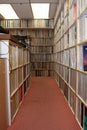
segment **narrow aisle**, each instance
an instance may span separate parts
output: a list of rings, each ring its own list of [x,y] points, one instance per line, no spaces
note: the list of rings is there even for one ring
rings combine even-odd
[[[19,111],[12,125],[12,126],[9,127],[8,130],[81,130],[76,121],[69,107],[68,106],[66,101],[57,85],[56,81],[52,78],[46,77],[48,78],[42,77],[31,78],[31,83],[29,92],[27,93],[25,98]]]

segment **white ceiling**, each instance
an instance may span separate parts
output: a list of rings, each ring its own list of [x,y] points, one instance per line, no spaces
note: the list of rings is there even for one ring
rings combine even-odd
[[[0,4],[11,4],[16,12],[20,19],[26,18],[27,19],[31,19],[29,18],[33,19],[33,15],[31,7],[31,5],[29,4],[34,3],[50,3],[50,4],[49,18],[54,18],[56,10],[58,3],[59,0],[0,0]],[[0,18],[2,18],[1,15]]]

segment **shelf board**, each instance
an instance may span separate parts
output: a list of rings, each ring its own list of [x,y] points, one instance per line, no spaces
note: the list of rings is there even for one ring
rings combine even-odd
[[[19,84],[19,89],[21,86],[31,74],[31,73],[27,75],[23,81]]]
[[[45,53],[47,52],[34,52],[36,53],[31,52],[31,55],[47,55],[45,54],[49,55],[48,54],[52,55],[52,52],[47,53],[49,52]]]
[[[43,40],[49,39],[53,39],[55,37],[53,36],[40,36],[42,37],[38,36],[31,36],[31,38],[36,39],[45,39]]]
[[[19,109],[20,105],[19,105],[15,112],[15,113],[12,118],[11,120],[13,123],[13,121],[16,116]]]
[[[76,45],[73,45],[69,47],[58,51],[56,52],[54,52],[54,54],[62,52],[66,50],[68,50],[72,48],[76,48]]]
[[[7,40],[12,41],[8,43],[10,44],[15,45],[22,47],[24,46],[19,42],[18,41],[16,38],[9,34],[4,34],[0,35],[0,40]]]
[[[77,18],[77,19],[81,19],[79,18],[81,17],[86,14],[87,14],[87,6],[80,14]]]
[[[30,62],[26,63],[22,65],[18,65],[17,67],[9,69],[11,70],[9,71],[13,71],[20,68],[25,66],[26,65],[30,64]]]
[[[51,63],[55,61],[43,61],[39,60],[41,61],[33,60],[35,61],[31,61],[31,64],[33,62],[37,63],[35,62],[39,63],[37,62],[44,63]]]
[[[74,94],[76,94],[75,90],[69,85],[66,81],[59,73],[54,70],[59,76],[67,85]]]
[[[74,26],[75,23],[76,25],[77,19],[74,21],[73,22],[71,25],[70,24],[66,30],[64,30],[64,32],[57,41],[58,42],[69,30],[72,26]],[[54,36],[55,38],[57,34],[59,30],[58,30]]]
[[[30,75],[29,73],[25,78],[18,86],[11,94],[10,97],[11,99],[19,89],[21,85],[25,82]]]
[[[52,45],[42,44],[43,45],[37,44],[38,45],[35,44],[31,44],[30,47],[46,47],[55,46],[51,44]]]
[[[87,107],[87,103],[78,95],[80,94],[76,94],[76,98],[77,96],[81,102],[86,106],[84,107]]]
[[[5,27],[6,30],[15,30],[13,29],[20,30],[43,30],[41,29],[46,30],[54,30],[54,28],[48,27],[15,27],[17,28],[13,27]]]
[[[76,69],[76,71],[82,73],[82,74],[86,74],[87,76],[87,71]]]
[[[53,69],[47,68],[32,68],[31,71],[37,71],[35,70],[40,71],[38,70],[43,71],[48,71]]]
[[[85,41],[79,42],[78,41],[77,45],[82,45],[87,44],[87,40],[83,40]]]
[[[18,90],[20,88],[18,87],[11,93],[10,97],[12,98]]]

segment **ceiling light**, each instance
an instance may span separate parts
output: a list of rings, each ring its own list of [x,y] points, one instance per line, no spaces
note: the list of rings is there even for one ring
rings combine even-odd
[[[0,14],[6,19],[19,19],[17,15],[14,10],[10,4],[0,4]]]
[[[34,17],[34,18],[39,19],[48,19],[49,17],[49,3],[42,3],[44,4],[40,3],[32,3],[31,5]]]

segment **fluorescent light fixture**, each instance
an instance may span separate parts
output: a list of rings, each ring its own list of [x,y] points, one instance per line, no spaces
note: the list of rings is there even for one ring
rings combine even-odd
[[[17,15],[14,10],[10,4],[0,4],[0,14],[6,19],[19,19]]]
[[[31,5],[34,17],[34,18],[41,19],[48,19],[49,17],[49,3],[32,3]]]

